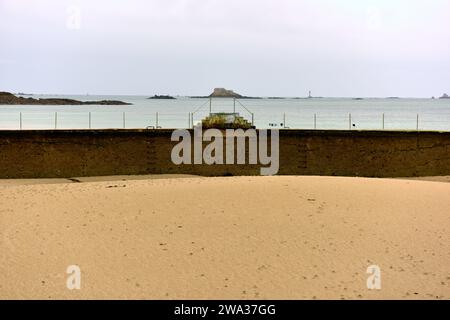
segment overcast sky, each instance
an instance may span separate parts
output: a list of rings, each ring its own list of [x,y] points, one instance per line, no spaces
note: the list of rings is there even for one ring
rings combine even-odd
[[[207,95],[216,87],[225,87],[245,95],[264,96],[305,96],[310,89],[316,96],[378,96],[431,97],[450,91],[450,0],[180,0],[0,0],[0,91],[43,93],[142,94]]]

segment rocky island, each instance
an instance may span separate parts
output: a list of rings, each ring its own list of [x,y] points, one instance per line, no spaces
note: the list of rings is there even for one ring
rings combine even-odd
[[[175,97],[168,95],[155,95],[153,96],[146,99],[176,99]]]
[[[191,96],[191,98],[233,98],[252,99],[260,99],[260,97],[252,97],[244,96],[234,92],[233,90],[228,90],[224,88],[214,88],[213,92],[210,95],[206,96]]]
[[[208,96],[211,97],[218,97],[237,98],[242,98],[243,96],[237,93],[236,93],[232,90],[228,90],[224,88],[214,88],[213,92]]]
[[[131,103],[113,100],[89,101],[80,101],[72,99],[60,98],[45,98],[41,99],[18,97],[11,93],[7,92],[0,92],[0,105],[131,105]]]
[[[450,99],[450,96],[448,94],[444,93],[443,96],[442,96],[438,99]]]

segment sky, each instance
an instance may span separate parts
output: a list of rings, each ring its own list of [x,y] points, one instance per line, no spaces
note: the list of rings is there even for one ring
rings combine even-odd
[[[306,96],[311,89],[313,96],[342,97],[430,97],[450,93],[450,0],[151,0],[0,0],[0,91],[55,94],[208,95],[214,87],[224,87],[249,96]]]

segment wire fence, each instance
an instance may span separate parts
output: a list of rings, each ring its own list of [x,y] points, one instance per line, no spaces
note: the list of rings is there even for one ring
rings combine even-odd
[[[209,110],[201,110],[186,113],[178,112],[156,112],[152,113],[132,112],[107,112],[103,111],[91,112],[36,112],[0,113],[0,130],[35,130],[58,129],[149,129],[180,129],[191,128],[211,113]],[[330,130],[399,130],[450,131],[450,116],[439,117],[429,114],[404,114],[400,115],[383,113],[379,114],[357,114],[297,113],[293,114],[281,113],[275,116],[262,113],[252,113],[247,109],[246,117],[256,128]]]
[[[179,129],[192,128],[212,113],[225,111],[229,114],[240,115],[257,128],[326,130],[397,130],[450,131],[450,110],[426,111],[419,113],[408,111],[406,109],[386,112],[376,107],[344,110],[319,110],[312,108],[285,108],[281,105],[263,109],[252,100],[242,101],[237,98],[210,98],[203,100],[197,100],[198,106],[179,106],[177,110],[166,109],[160,113],[157,108],[151,110],[77,110],[63,111],[55,110],[47,112],[42,110],[25,110],[21,112],[9,110],[0,110],[0,130],[79,129],[162,129]],[[250,108],[258,112],[252,112],[246,104],[253,104]]]

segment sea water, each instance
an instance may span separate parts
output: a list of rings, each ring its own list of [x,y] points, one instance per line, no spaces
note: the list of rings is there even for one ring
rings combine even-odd
[[[320,98],[302,99],[294,98],[272,99],[268,98],[258,99],[239,99],[215,98],[211,100],[204,98],[177,97],[175,100],[149,99],[145,96],[118,96],[34,95],[33,98],[67,98],[85,101],[90,100],[119,100],[132,103],[132,105],[111,106],[105,105],[60,106],[26,105],[0,105],[0,129],[55,129],[120,128],[144,128],[148,127],[175,128],[186,128],[199,122],[211,112],[236,112],[254,124],[258,128],[326,129],[379,130],[425,130],[450,131],[450,99],[422,99],[390,98],[386,99],[376,98],[355,99],[347,98]]]

